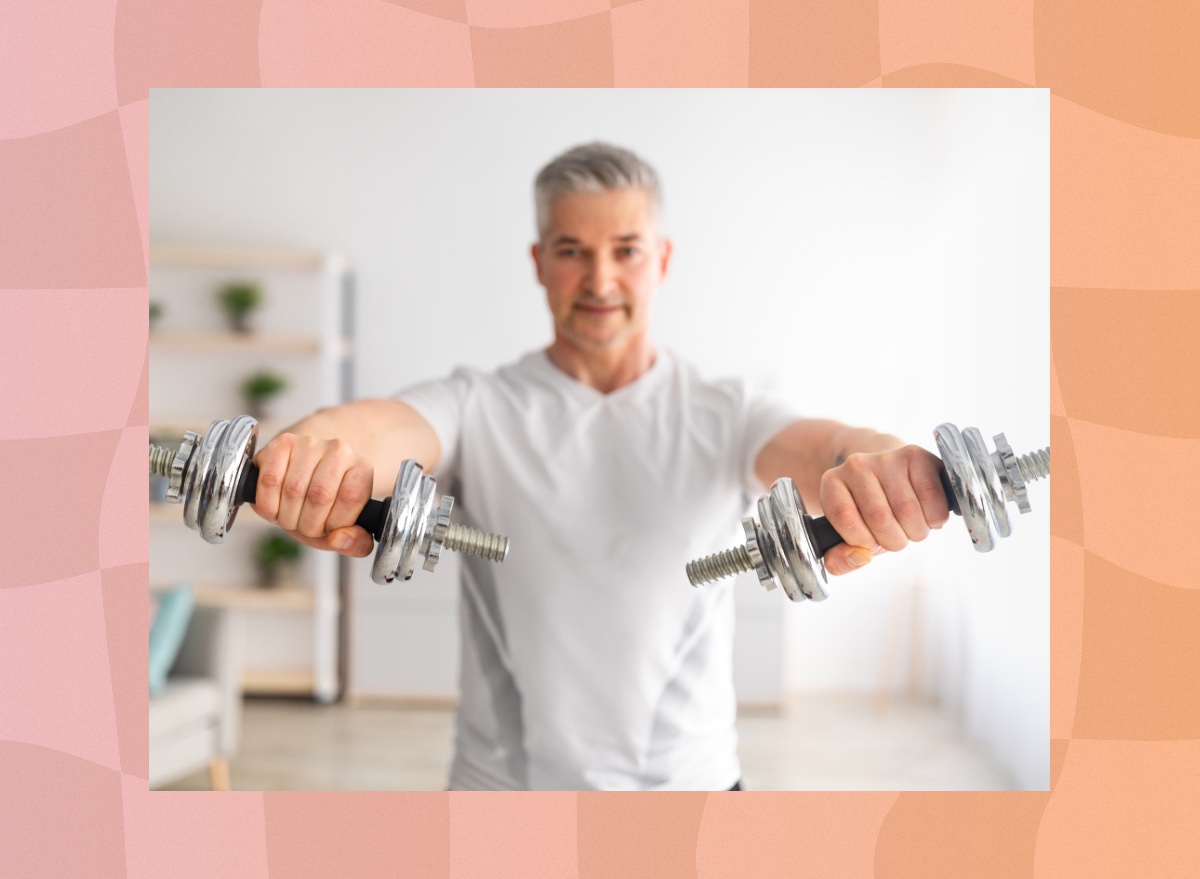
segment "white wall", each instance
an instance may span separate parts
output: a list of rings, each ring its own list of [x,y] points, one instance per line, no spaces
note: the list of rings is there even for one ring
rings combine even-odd
[[[1048,443],[1048,102],[1045,90],[676,91],[153,91],[151,99],[151,238],[154,243],[303,246],[344,250],[356,263],[359,284],[358,391],[377,395],[464,363],[490,368],[550,340],[550,326],[527,254],[534,222],[529,188],[537,169],[557,151],[595,137],[630,146],[658,166],[666,188],[666,230],[675,239],[675,262],[656,311],[657,339],[716,374],[743,374],[790,394],[811,413],[885,429],[932,448],[932,428],[941,421],[977,426],[989,437],[1003,429],[1018,452]],[[958,520],[925,543],[835,584],[833,597],[821,606],[789,606],[788,679],[796,689],[875,689],[883,683],[936,695],[958,712],[973,735],[988,742],[1020,786],[1042,787],[1048,780],[1048,487],[1032,486],[1033,513],[1016,522],[1016,535],[987,557],[973,552]]]

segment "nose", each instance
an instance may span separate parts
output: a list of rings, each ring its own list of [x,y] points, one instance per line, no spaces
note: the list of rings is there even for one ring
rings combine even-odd
[[[602,253],[597,255],[591,260],[587,280],[592,294],[598,298],[605,298],[615,290],[617,275],[615,261],[608,255]]]

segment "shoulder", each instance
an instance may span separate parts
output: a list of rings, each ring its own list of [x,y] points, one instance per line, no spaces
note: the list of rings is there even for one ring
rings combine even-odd
[[[695,364],[675,356],[676,383],[683,399],[690,400],[693,408],[719,412],[725,418],[749,425],[765,422],[772,428],[801,418],[800,409],[789,399],[780,393],[742,376],[724,375],[709,376]]]
[[[402,394],[416,388],[433,388],[438,387],[462,391],[487,388],[520,379],[531,370],[530,362],[535,355],[525,355],[510,363],[491,369],[486,369],[476,366],[466,365],[454,367],[449,374],[412,383],[399,392]]]
[[[741,404],[755,392],[749,383],[742,377],[727,375],[711,375],[693,362],[670,351],[664,351],[663,355],[666,368],[671,374],[672,383],[691,397],[716,403],[723,402],[733,405]]]
[[[434,392],[453,395],[462,403],[474,402],[486,404],[517,398],[524,400],[540,388],[551,384],[540,361],[545,359],[541,352],[531,352],[501,366],[489,369],[472,366],[457,366],[448,376],[424,384],[433,387]]]

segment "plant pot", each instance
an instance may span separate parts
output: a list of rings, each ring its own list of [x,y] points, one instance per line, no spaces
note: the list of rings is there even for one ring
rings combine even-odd
[[[276,589],[296,579],[298,565],[294,563],[282,563],[271,566],[259,568],[259,587],[266,589]]]
[[[253,328],[250,321],[251,315],[249,312],[237,312],[228,314],[230,328],[233,333],[241,335],[247,335],[253,333]]]

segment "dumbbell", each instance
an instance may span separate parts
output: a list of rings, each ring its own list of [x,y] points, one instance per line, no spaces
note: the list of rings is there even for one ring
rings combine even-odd
[[[767,590],[781,586],[791,601],[826,599],[827,575],[822,558],[827,550],[845,541],[825,518],[810,518],[791,478],[779,478],[757,504],[759,522],[750,517],[741,520],[746,539],[745,545],[687,563],[686,573],[693,586],[753,570]],[[1002,432],[994,437],[995,451],[989,453],[981,433],[974,427],[959,431],[952,423],[939,424],[934,435],[942,459],[941,480],[951,511],[963,518],[974,547],[979,552],[991,552],[999,539],[1012,535],[1006,502],[1015,502],[1021,513],[1030,512],[1026,483],[1049,476],[1049,447],[1018,458],[1013,452]]]
[[[149,473],[170,478],[167,501],[182,504],[184,522],[210,543],[223,543],[243,502],[255,502],[259,471],[251,462],[258,438],[258,423],[247,415],[213,422],[203,437],[187,430],[177,450],[150,445]],[[434,571],[443,547],[502,563],[508,553],[508,539],[449,522],[454,499],[445,495],[434,508],[435,480],[414,460],[403,461],[390,499],[369,501],[356,520],[378,543],[370,577],[378,584],[411,579],[418,554],[424,558],[424,570]]]

